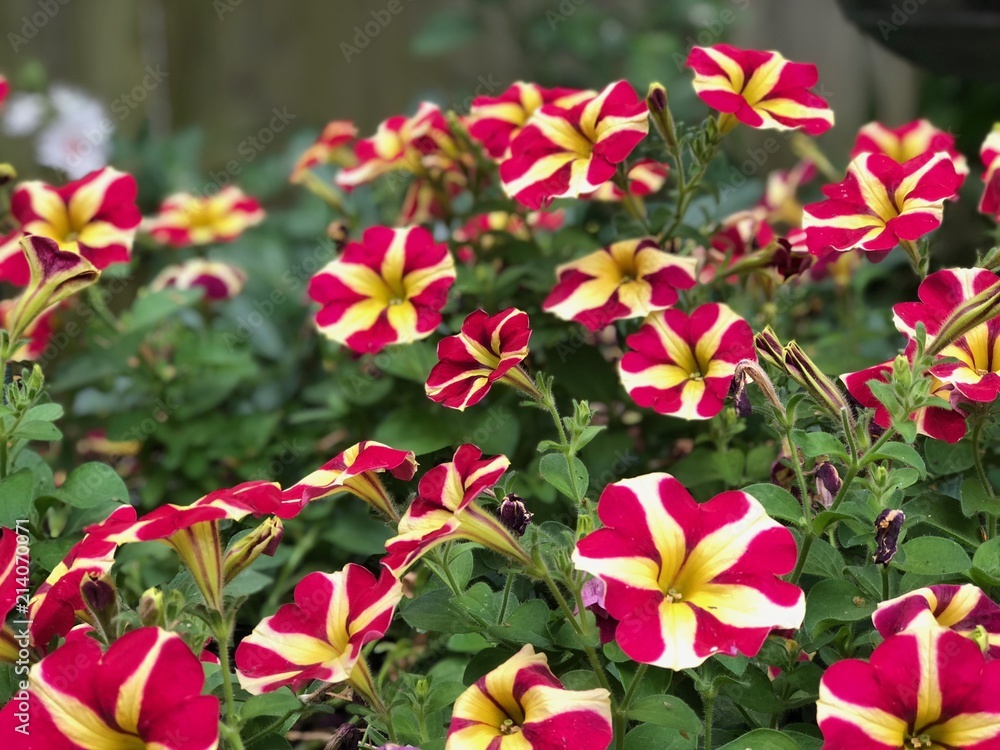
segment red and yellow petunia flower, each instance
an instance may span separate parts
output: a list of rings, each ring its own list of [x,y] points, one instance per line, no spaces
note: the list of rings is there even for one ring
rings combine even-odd
[[[937,626],[931,614],[925,611],[920,626],[890,637],[875,649],[868,662],[852,659],[839,660],[827,669],[821,680],[817,716],[826,750],[899,750],[913,748],[948,748],[952,750],[989,750],[1000,747],[1000,661],[985,661],[981,649],[973,640],[948,629]]]
[[[939,584],[915,590],[894,599],[880,603],[872,617],[875,627],[884,638],[924,626],[926,612],[930,612],[938,624],[977,641],[990,659],[1000,659],[1000,606],[989,598],[981,589],[974,585]]]
[[[490,317],[484,310],[476,310],[465,319],[459,334],[442,339],[437,346],[438,362],[431,371],[425,386],[426,393],[434,401],[450,408],[462,410],[479,402],[489,391],[494,383],[501,382],[531,394],[538,393],[530,378],[518,365],[527,357],[531,333],[527,314],[515,308],[510,308]]]
[[[284,605],[272,616],[265,618],[239,645],[235,653],[236,669],[241,686],[253,695],[271,692],[285,685],[296,691],[313,680],[331,683],[348,682],[369,701],[375,700],[374,684],[361,652],[365,645],[382,637],[389,627],[403,592],[402,583],[383,565],[378,578],[360,565],[348,564],[343,570],[330,574],[315,572],[304,577],[295,587],[293,603]]]
[[[483,459],[481,449],[466,443],[458,448],[452,461],[433,467],[420,479],[417,495],[399,523],[397,535],[386,542],[387,557],[382,561],[398,576],[434,547],[449,541],[461,539],[470,540],[513,558],[531,568],[531,561],[518,542],[501,522],[478,505],[475,499],[498,482],[509,466],[509,460],[503,455]]]
[[[237,296],[242,292],[246,277],[242,269],[227,263],[195,258],[181,264],[168,266],[150,283],[150,290],[155,291],[171,288],[186,290],[200,288],[204,290],[206,299],[214,301],[229,299]]]
[[[20,334],[25,343],[11,355],[10,359],[14,360],[33,361],[38,360],[43,354],[51,341],[53,333],[53,317],[59,306],[47,309],[34,319]],[[9,316],[17,304],[17,298],[8,300],[0,300],[0,328],[10,330]]]
[[[29,280],[29,268],[20,243],[22,232],[18,229],[0,237],[0,282],[6,282],[16,286],[26,286]]]
[[[850,163],[845,181],[824,187],[825,201],[808,205],[804,208],[803,227],[807,233],[807,242],[811,253],[821,256],[833,251],[844,251],[856,248],[866,251],[871,260],[878,261],[899,244],[912,242],[937,228],[941,223],[944,201],[955,194],[963,179],[947,152],[928,152],[901,165],[885,154],[863,153]]]
[[[669,165],[650,159],[639,159],[629,170],[626,177],[628,195],[636,197],[645,197],[659,192],[665,184],[669,174]],[[622,201],[627,195],[615,182],[604,182],[595,192],[579,196],[584,199],[610,202]]]
[[[9,748],[24,748],[23,721],[14,714],[30,714],[30,746],[50,750],[76,750],[80,748],[155,748],[159,750],[216,750],[219,738],[219,699],[202,693],[205,677],[200,661],[179,636],[156,627],[137,629],[119,638],[103,655],[98,641],[84,636],[75,637],[31,668],[26,701],[11,700],[0,713],[0,744]]]
[[[355,165],[340,171],[335,178],[335,182],[348,190],[372,181],[384,174],[398,170],[414,173],[422,172],[426,159],[454,159],[459,155],[446,117],[436,105],[424,101],[413,117],[393,116],[379,125],[373,137],[359,140],[354,144]]]
[[[545,654],[535,652],[531,645],[526,645],[514,656],[478,680],[457,698],[453,710],[445,750],[552,750],[556,748],[572,748],[576,750],[606,750],[613,737],[610,696],[605,689],[567,690],[551,671]]]
[[[349,243],[342,254],[311,278],[309,296],[323,307],[316,315],[317,328],[326,336],[358,352],[377,352],[392,343],[409,343],[429,336],[441,321],[440,311],[445,305],[447,294],[455,279],[454,261],[445,244],[435,243],[429,231],[421,227],[397,229],[374,227],[365,231],[362,241]]]
[[[807,160],[803,160],[790,170],[775,170],[769,173],[766,181],[764,195],[754,209],[760,212],[763,222],[772,223],[781,223],[792,229],[802,226],[802,207],[798,199],[799,188],[815,179],[818,173],[814,164]]]
[[[152,541],[161,542],[174,549],[193,577],[207,604],[214,609],[221,610],[223,581],[222,568],[222,546],[218,524],[224,520],[239,520],[251,514],[258,516],[277,513],[282,501],[280,487],[275,483],[258,480],[244,483],[232,488],[215,491],[186,506],[169,504],[161,506],[139,518],[113,518],[85,530],[93,537],[116,545]]]
[[[978,402],[993,402],[1000,394],[1000,317],[994,317],[977,325],[941,350],[939,357],[956,361],[939,364],[930,369],[930,375],[953,388],[965,399]],[[943,325],[976,295],[1000,284],[1000,276],[986,269],[945,269],[928,275],[918,289],[919,302],[904,302],[893,306],[894,322],[898,330],[912,340],[918,323],[923,323],[929,339],[940,334]]]
[[[620,241],[556,268],[558,282],[543,304],[543,309],[563,319],[577,321],[593,331],[597,331],[617,320],[642,317],[654,311],[667,309],[678,301],[678,289],[691,289],[695,284],[696,260],[677,256],[662,250],[652,237]]]
[[[576,568],[602,579],[605,584],[605,608],[619,623],[614,634],[621,649],[634,661],[676,670],[696,667],[714,654],[755,656],[772,629],[799,628],[806,612],[803,590],[777,577],[793,570],[797,556],[796,543],[789,530],[772,520],[755,498],[741,491],[725,492],[700,505],[670,474],[655,473],[616,482],[603,490],[597,510],[604,526],[580,540],[572,556]]]
[[[748,323],[724,304],[711,303],[700,306],[689,316],[678,310],[667,310],[651,314],[639,330],[627,338],[627,350],[619,365],[621,381],[631,397],[638,405],[685,419],[708,419],[721,411],[727,398],[737,363],[744,359],[756,359],[752,331]]]
[[[283,505],[292,507],[295,513],[310,502],[346,491],[360,498],[389,518],[398,520],[399,516],[389,496],[378,475],[387,470],[396,478],[405,481],[411,480],[418,466],[413,452],[395,449],[376,441],[366,440],[352,446],[336,456],[321,467],[282,492]]]
[[[22,232],[48,238],[57,242],[62,250],[82,255],[98,269],[103,269],[112,264],[129,262],[135,234],[141,218],[136,202],[137,186],[133,176],[110,168],[103,168],[58,188],[39,181],[29,181],[18,184],[11,196],[11,212],[20,224]]]
[[[350,152],[348,146],[357,136],[357,129],[353,122],[349,121],[338,120],[329,122],[314,142],[304,151],[296,162],[289,179],[293,183],[298,183],[305,179],[306,173],[313,168],[334,161],[340,156],[345,159]]]
[[[175,247],[231,242],[244,233],[248,229],[261,223],[265,217],[265,212],[257,200],[244,194],[238,187],[230,185],[213,194],[176,193],[166,198],[161,205],[158,214],[144,220],[141,228],[159,242]]]
[[[1000,123],[998,123],[986,137],[981,147],[980,154],[984,167],[983,180],[985,184],[984,191],[979,204],[979,211],[996,219],[1000,219]],[[2,250],[0,250],[0,258],[2,258]]]
[[[536,84],[517,81],[498,97],[479,96],[474,99],[466,123],[470,136],[481,144],[489,155],[495,159],[504,157],[511,143],[535,112],[543,106],[549,104],[568,109],[580,101],[594,96],[597,92],[563,88],[546,89]]]
[[[852,159],[863,153],[881,153],[902,164],[930,152],[946,152],[953,161],[956,171],[964,177],[969,171],[967,160],[956,148],[954,136],[936,127],[926,119],[920,119],[895,128],[888,127],[879,122],[872,122],[863,126],[859,131],[850,154]]]
[[[693,85],[698,96],[712,108],[724,113],[718,122],[723,133],[733,128],[738,121],[756,128],[788,130],[801,129],[813,136],[823,133],[834,124],[834,115],[824,99],[810,90],[819,81],[816,65],[788,61],[780,53],[772,51],[742,50],[723,43],[709,47],[693,47],[685,64],[696,72]]]
[[[592,193],[612,178],[619,163],[624,161],[649,131],[647,106],[626,81],[617,81],[598,94],[565,107],[549,104],[538,109],[511,144],[508,156],[499,165],[504,192],[524,205],[534,209],[541,208],[554,198],[575,197]]]
[[[18,571],[18,536],[14,530],[5,527],[0,529],[0,663],[15,663],[18,659],[18,654],[20,647],[14,632],[6,623],[7,616],[14,608],[17,601],[18,589],[23,587],[18,584],[18,578],[24,581],[29,572],[26,566]]]
[[[559,209],[554,211],[542,211],[530,212],[525,216],[505,211],[493,211],[472,216],[460,227],[454,230],[451,238],[457,243],[465,243],[457,249],[457,256],[464,262],[471,262],[475,260],[477,248],[486,251],[492,249],[503,234],[516,240],[526,241],[530,240],[534,231],[555,231],[562,227],[565,220],[565,210]]]

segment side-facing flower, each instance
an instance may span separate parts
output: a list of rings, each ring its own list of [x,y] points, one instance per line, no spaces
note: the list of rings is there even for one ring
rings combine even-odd
[[[294,588],[294,603],[283,605],[273,616],[265,618],[239,645],[235,654],[236,669],[241,686],[253,695],[270,692],[284,686],[297,690],[315,679],[331,683],[348,682],[370,702],[378,701],[371,675],[362,656],[362,649],[367,644],[382,637],[389,627],[403,591],[402,585],[386,567],[382,566],[378,578],[360,565],[350,564],[334,574],[315,572],[304,577]]]
[[[1000,661],[986,662],[980,648],[972,639],[936,625],[931,614],[925,611],[919,627],[890,637],[875,649],[868,662],[852,659],[839,660],[827,669],[821,680],[817,716],[826,750],[885,750],[919,748],[949,748],[953,750],[989,750],[1000,746]]]
[[[558,282],[543,304],[543,309],[563,319],[576,321],[593,331],[598,331],[616,320],[643,317],[654,311],[667,309],[678,301],[677,290],[692,288],[696,284],[695,273],[696,261],[691,258],[682,258],[662,250],[652,237],[619,241],[576,260],[560,265],[556,270]]]
[[[647,134],[649,125],[646,105],[626,81],[618,81],[608,86],[597,95],[565,107],[549,104],[540,108],[511,143],[509,154],[500,165],[500,175],[505,192],[522,204],[535,209],[541,208],[554,198],[575,197],[593,192],[613,177],[618,164],[624,160]]]
[[[238,296],[242,292],[246,277],[242,269],[227,263],[194,258],[181,264],[168,266],[151,282],[150,289],[155,292],[170,287],[181,290],[204,289],[206,299],[214,301],[228,299]]]
[[[567,690],[551,671],[545,654],[535,652],[531,645],[526,645],[518,653],[474,683],[455,702],[445,750],[551,750],[555,748],[572,748],[576,750],[606,750],[613,737],[610,696],[606,689]]]
[[[572,557],[576,567],[605,581],[605,608],[619,622],[615,636],[620,647],[633,660],[676,670],[696,667],[715,653],[756,655],[772,628],[799,628],[806,610],[803,590],[777,577],[792,570],[797,556],[795,540],[789,530],[772,520],[755,498],[741,491],[725,492],[699,505],[679,482],[669,474],[653,473],[608,485],[599,499],[598,513],[605,526],[579,541]]]
[[[22,232],[49,238],[57,242],[62,250],[82,255],[98,269],[103,269],[114,263],[127,263],[130,259],[135,232],[141,218],[136,202],[137,190],[135,178],[112,168],[102,168],[57,189],[41,181],[23,182],[16,187],[11,196],[11,212],[21,225]]]
[[[946,152],[929,152],[901,165],[882,153],[863,153],[850,163],[845,181],[822,188],[827,200],[804,207],[803,223],[810,253],[821,256],[833,251],[838,252],[858,248],[867,252],[871,260],[878,261],[899,244],[912,242],[937,228],[941,224],[944,201],[954,195],[963,180]]]
[[[984,191],[979,204],[979,211],[996,219],[1000,219],[1000,124],[999,122],[987,136],[981,146],[980,155],[984,168],[982,179],[985,184]]]
[[[223,568],[219,522],[225,520],[239,520],[250,514],[258,516],[277,513],[281,502],[281,489],[276,483],[257,480],[213,492],[186,506],[169,504],[161,506],[137,519],[111,519],[85,530],[94,537],[119,545],[138,542],[159,541],[174,549],[193,577],[207,604],[214,609],[222,611]]]
[[[494,383],[503,383],[532,395],[537,394],[537,389],[520,364],[527,356],[531,331],[527,314],[515,308],[510,308],[492,316],[480,309],[473,312],[464,320],[460,333],[440,340],[437,348],[438,362],[430,372],[425,388],[428,398],[447,407],[462,410],[479,402],[489,391]]]
[[[639,405],[666,414],[688,419],[707,419],[722,411],[737,365],[743,359],[756,360],[752,331],[748,323],[724,304],[711,303],[700,306],[689,316],[678,310],[668,310],[651,314],[639,330],[627,338],[627,350],[619,365],[620,379],[632,399]]]
[[[970,171],[965,157],[956,149],[954,136],[936,127],[926,119],[919,119],[895,128],[888,127],[879,122],[871,122],[861,127],[857,135],[850,155],[851,159],[863,153],[881,153],[901,164],[923,155],[928,152],[946,152],[954,163],[956,171],[964,177]]]
[[[312,277],[309,286],[310,297],[322,306],[316,317],[316,325],[323,335],[358,352],[377,352],[392,343],[409,343],[429,336],[441,321],[440,311],[445,305],[447,294],[455,279],[454,261],[445,244],[436,244],[429,231],[421,227],[394,229],[378,225],[365,231],[362,241],[349,243],[342,254]]]
[[[629,170],[626,177],[627,194],[632,196],[643,197],[656,193],[663,187],[669,175],[669,165],[648,158],[638,160]],[[584,199],[613,202],[621,201],[627,196],[624,190],[613,182],[606,182],[594,192],[586,195],[580,195]]]
[[[349,153],[348,144],[352,142],[357,135],[357,129],[352,121],[337,120],[329,122],[314,142],[301,155],[294,166],[289,179],[291,183],[298,183],[306,179],[306,173],[314,167],[334,161],[342,153]]]
[[[420,480],[417,495],[399,523],[397,535],[386,542],[387,556],[383,561],[398,577],[422,556],[436,546],[451,540],[464,539],[473,541],[510,557],[528,567],[533,567],[530,558],[501,521],[484,510],[476,503],[476,499],[499,480],[510,465],[505,455],[483,459],[481,449],[468,443],[458,448],[452,461],[431,468]]]
[[[12,340],[17,340],[20,335],[26,332],[45,311],[97,281],[101,273],[83,256],[61,249],[53,240],[38,236],[26,235],[21,240],[20,244],[28,264],[30,278],[27,286],[6,315],[6,326]]]
[[[22,234],[19,229],[0,237],[0,282],[6,282],[16,286],[24,286],[28,283],[30,275],[27,261],[20,244]]]
[[[20,337],[24,342],[22,346],[10,355],[10,360],[31,361],[38,360],[45,352],[51,341],[53,333],[53,318],[59,306],[57,306],[48,309],[43,312],[21,332]],[[10,330],[10,315],[17,305],[17,298],[6,300],[0,300],[0,329]]]
[[[532,83],[517,81],[497,97],[479,96],[474,99],[466,123],[470,136],[481,144],[489,155],[495,159],[503,158],[511,143],[534,113],[545,104],[553,104],[559,107],[572,107],[574,103],[594,96],[596,92],[562,88],[547,89]]]
[[[296,514],[307,503],[342,492],[348,492],[362,499],[388,518],[398,520],[399,516],[390,498],[378,475],[387,470],[396,478],[405,481],[411,480],[418,466],[413,452],[395,449],[376,441],[366,440],[350,447],[293,485],[282,491],[282,505],[291,511],[278,513],[284,517]]]
[[[833,125],[835,116],[825,100],[810,90],[819,81],[816,65],[788,61],[780,53],[772,51],[742,50],[723,43],[709,47],[693,47],[685,64],[696,72],[693,84],[698,96],[712,108],[724,113],[720,121],[720,131],[725,132],[735,126],[737,120],[755,128],[782,129],[802,129],[811,135],[823,133]]]
[[[924,613],[930,612],[940,627],[950,628],[960,634],[971,638],[980,628],[984,637],[985,651],[989,659],[1000,659],[1000,606],[989,598],[981,589],[974,585],[939,584],[915,590],[894,599],[880,603],[872,617],[875,627],[884,638],[925,625]]]
[[[75,637],[31,668],[29,680],[28,701],[30,718],[31,746],[51,750],[75,750],[79,748],[155,748],[159,750],[216,750],[219,738],[219,699],[202,693],[205,679],[200,661],[178,635],[158,628],[141,628],[122,636],[103,654],[97,641],[85,636]],[[24,747],[23,734],[17,730],[24,725],[15,715],[19,710],[19,701],[10,701],[0,713],[0,745],[11,748]]]
[[[791,228],[799,228],[802,220],[802,207],[798,199],[799,188],[815,179],[818,170],[811,161],[803,160],[790,170],[775,170],[768,174],[764,194],[757,206],[766,222],[782,223]]]
[[[192,193],[179,193],[168,196],[161,205],[157,214],[144,220],[141,228],[158,242],[175,247],[183,247],[233,241],[245,231],[263,221],[265,213],[257,200],[244,194],[238,187],[230,185],[211,195],[200,195]]]

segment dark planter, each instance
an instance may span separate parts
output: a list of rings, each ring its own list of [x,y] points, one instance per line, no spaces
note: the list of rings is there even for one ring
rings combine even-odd
[[[995,0],[837,0],[846,17],[862,31],[896,53],[935,73],[952,74],[972,79],[1000,82],[1000,3]]]

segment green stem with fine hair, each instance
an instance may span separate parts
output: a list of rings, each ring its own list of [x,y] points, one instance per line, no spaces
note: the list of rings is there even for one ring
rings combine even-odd
[[[990,500],[995,500],[995,495],[992,485],[984,468],[980,443],[984,420],[981,416],[975,419],[972,436],[972,448],[974,460],[974,464],[979,481]],[[991,510],[987,515],[987,539],[995,538],[997,531],[997,513]]]

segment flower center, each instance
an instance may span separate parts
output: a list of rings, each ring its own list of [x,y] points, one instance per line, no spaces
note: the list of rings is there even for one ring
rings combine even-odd
[[[683,598],[683,594],[673,587],[671,587],[665,594],[665,598],[670,604],[680,602]]]
[[[918,736],[911,736],[908,741],[908,747],[914,748],[916,750],[929,750],[935,747],[935,744],[928,734],[922,734]]]
[[[508,718],[500,725],[499,730],[502,735],[511,735],[519,733],[521,729],[512,719]]]

